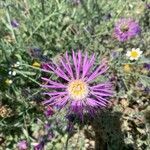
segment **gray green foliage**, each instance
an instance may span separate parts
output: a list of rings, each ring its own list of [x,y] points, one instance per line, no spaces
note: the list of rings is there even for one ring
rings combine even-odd
[[[150,104],[149,97],[150,79],[148,70],[144,68],[144,64],[150,64],[149,58],[150,42],[150,10],[146,5],[150,2],[143,0],[67,0],[25,0],[21,1],[17,0],[6,0],[0,2],[0,113],[3,114],[4,107],[6,111],[6,116],[0,116],[0,149],[5,150],[17,149],[17,143],[21,140],[25,139],[29,144],[29,149],[33,150],[33,145],[40,142],[41,138],[45,140],[45,150],[56,150],[65,149],[71,150],[76,149],[78,150],[93,149],[94,145],[85,143],[88,140],[94,142],[96,134],[100,134],[103,130],[103,137],[106,149],[111,150],[150,150],[149,110],[148,105]],[[114,97],[110,100],[112,105],[106,112],[101,112],[98,118],[90,120],[89,118],[85,118],[85,123],[77,119],[73,122],[74,128],[72,133],[68,133],[66,130],[68,123],[66,116],[66,110],[58,111],[51,117],[45,117],[44,113],[45,107],[40,103],[46,98],[41,94],[44,90],[40,87],[41,81],[41,77],[44,73],[40,67],[36,67],[32,64],[36,61],[40,65],[45,62],[49,63],[53,61],[57,63],[59,59],[67,50],[70,54],[72,49],[76,51],[81,48],[82,53],[86,51],[90,54],[96,53],[97,57],[96,64],[98,64],[104,59],[107,61],[110,67],[109,71],[105,78],[99,78],[95,81],[102,81],[108,79],[112,79],[114,84]],[[115,24],[120,18],[132,18],[140,24],[142,30],[140,35],[126,42],[119,42],[113,36],[113,32]],[[126,52],[133,48],[140,48],[143,52],[142,57],[136,61],[130,61],[126,56]],[[15,19],[20,25],[16,28],[12,28],[11,21]],[[130,64],[131,71],[125,71],[124,64]],[[47,131],[44,127],[48,122],[51,126]],[[55,137],[48,139],[47,135],[53,133]],[[11,71],[17,72],[15,76],[8,73]],[[90,126],[91,128],[86,135],[85,132]],[[57,78],[52,74],[48,74],[54,79]],[[114,53],[118,56],[113,57]],[[12,81],[11,85],[8,81]],[[17,61],[20,64],[17,66]],[[141,87],[136,85],[141,84]],[[96,133],[95,127],[98,131]]]

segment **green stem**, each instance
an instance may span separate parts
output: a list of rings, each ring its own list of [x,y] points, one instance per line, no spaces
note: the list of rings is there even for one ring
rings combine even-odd
[[[6,16],[9,24],[9,28],[11,31],[12,36],[15,41],[16,44],[16,39],[15,35],[14,30],[11,25],[11,21],[9,13],[9,8],[7,8],[6,11]]]
[[[40,87],[41,85],[41,84],[35,80],[28,76],[24,74],[18,70],[16,70],[16,72],[27,78],[33,82],[39,85]]]
[[[35,33],[39,28],[53,16],[57,14],[60,14],[58,13],[53,13],[51,14],[41,21],[35,29],[31,34],[26,40],[25,42],[27,42]]]

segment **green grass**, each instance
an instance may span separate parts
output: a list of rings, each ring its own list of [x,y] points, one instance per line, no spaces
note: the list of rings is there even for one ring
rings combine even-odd
[[[146,2],[139,0],[89,0],[82,0],[80,4],[75,4],[73,0],[53,0],[49,1],[43,0],[26,0],[22,1],[16,0],[7,0],[0,2],[0,91],[0,106],[6,106],[11,109],[11,113],[4,117],[0,116],[0,122],[1,136],[4,140],[1,145],[0,149],[9,150],[16,149],[18,141],[25,139],[29,142],[29,149],[33,150],[33,144],[39,142],[40,136],[46,138],[47,134],[43,126],[47,122],[53,125],[51,129],[55,135],[52,142],[46,142],[45,150],[58,149],[64,149],[67,139],[66,127],[67,123],[65,117],[65,111],[58,112],[52,117],[47,119],[43,113],[45,108],[40,104],[44,99],[42,94],[43,90],[40,86],[41,82],[40,78],[44,73],[41,68],[32,66],[34,62],[42,63],[51,61],[58,62],[59,58],[67,51],[71,53],[72,49],[76,51],[80,48],[82,52],[88,51],[89,54],[96,53],[97,57],[96,64],[100,63],[103,58],[107,59],[110,66],[108,77],[114,76],[117,78],[114,99],[115,104],[110,112],[113,119],[113,114],[121,113],[120,118],[123,124],[120,128],[118,135],[124,135],[124,145],[122,147],[128,149],[133,147],[138,150],[148,150],[149,140],[149,125],[144,119],[144,115],[148,108],[149,101],[148,94],[143,89],[150,87],[149,78],[149,72],[142,65],[146,63],[150,63],[149,59],[150,41],[150,11],[146,7]],[[140,35],[129,41],[122,43],[113,38],[113,33],[114,25],[119,19],[124,18],[132,18],[140,24],[142,31]],[[110,137],[106,135],[107,147],[111,150],[119,150],[120,145],[114,144],[118,140],[117,136],[107,129],[112,128],[113,131],[113,126],[108,127],[110,119],[106,114],[106,118],[99,123],[106,127],[105,134],[109,133]],[[126,51],[133,48],[140,48],[143,52],[141,59],[135,62],[132,62],[125,58]],[[81,141],[74,146],[73,136],[69,139],[68,150],[77,148],[83,150],[85,149],[85,137],[78,137]],[[11,25],[11,20],[15,19],[19,22],[19,27],[14,29]],[[124,64],[130,64],[132,69],[131,73],[124,70]],[[77,131],[80,130],[81,123],[75,123],[76,133],[80,135]],[[120,54],[115,60],[112,56],[113,51]],[[143,84],[142,90],[136,86],[139,81]],[[16,76],[8,75],[9,71],[16,71]],[[126,106],[120,102],[124,98],[129,104]],[[81,132],[88,127],[89,124],[83,127]],[[11,85],[5,81],[12,80]],[[56,119],[60,123],[57,127]],[[38,52],[32,49],[39,48]],[[20,65],[15,67],[17,61]],[[130,110],[131,114],[125,112]],[[37,124],[37,118],[40,120]],[[91,135],[93,131],[89,131]]]

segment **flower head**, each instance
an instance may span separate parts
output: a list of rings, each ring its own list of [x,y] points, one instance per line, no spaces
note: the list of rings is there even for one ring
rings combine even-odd
[[[20,66],[20,62],[17,61],[17,62],[12,65],[10,65],[14,68],[16,68]]]
[[[82,114],[82,112],[95,112],[96,108],[101,108],[106,106],[108,102],[107,98],[113,94],[112,89],[112,85],[109,81],[105,82],[96,84],[94,81],[95,79],[103,74],[108,70],[108,65],[107,67],[105,60],[101,65],[94,67],[95,57],[94,53],[92,57],[88,57],[87,53],[84,54],[86,55],[82,55],[80,50],[77,54],[73,50],[72,55],[72,56],[73,57],[69,58],[67,51],[64,57],[60,59],[60,62],[58,66],[58,64],[52,65],[46,65],[48,66],[50,71],[52,71],[60,78],[62,82],[54,81],[48,78],[41,78],[45,81],[45,85],[41,85],[45,88],[51,89],[51,92],[49,91],[45,93],[47,95],[51,97],[49,99],[44,101],[44,104],[60,106],[58,107],[63,108],[64,106],[68,106],[70,108],[67,110],[73,111],[73,112]]]
[[[33,62],[32,66],[38,68],[40,68],[41,64],[35,61],[36,62]]]
[[[146,93],[150,93],[150,87],[146,87],[145,90]]]
[[[145,69],[150,70],[150,64],[145,63],[144,66]]]
[[[141,56],[142,52],[142,50],[141,52],[139,48],[135,49],[134,47],[131,51],[127,51],[126,56],[130,58],[130,60],[136,60]]]
[[[114,31],[114,33],[115,39],[116,37],[119,41],[123,42],[128,40],[134,37],[139,33],[140,33],[141,29],[139,25],[137,24],[139,23],[137,23],[131,19],[124,19],[126,18],[119,20],[116,24]]]
[[[145,5],[147,6],[146,7],[150,10],[150,3],[149,3]]]
[[[28,145],[26,141],[24,140],[23,140],[19,142],[18,145],[19,150],[26,150],[28,147]]]
[[[126,72],[130,72],[131,70],[131,68],[129,64],[125,64],[124,67],[124,71]]]
[[[18,21],[17,20],[13,20],[11,21],[11,25],[13,28],[17,28],[19,25]]]
[[[37,144],[34,146],[34,150],[43,150],[44,148],[44,142],[42,140],[41,142]]]
[[[13,71],[9,71],[8,74],[12,76],[15,76],[17,74],[15,70],[11,70]]]
[[[13,83],[14,82],[10,79],[6,79],[5,82],[8,86],[9,85]]]

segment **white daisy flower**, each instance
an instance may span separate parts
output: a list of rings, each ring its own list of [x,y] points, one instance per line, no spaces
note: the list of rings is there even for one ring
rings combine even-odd
[[[16,75],[16,71],[9,71],[8,74],[14,76]]]
[[[137,49],[133,48],[132,49],[131,51],[127,51],[126,56],[129,57],[130,60],[136,60],[140,57],[143,52],[138,48]]]

